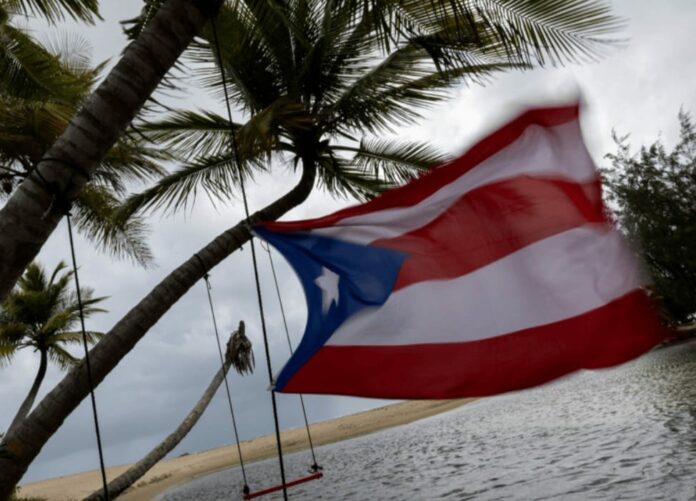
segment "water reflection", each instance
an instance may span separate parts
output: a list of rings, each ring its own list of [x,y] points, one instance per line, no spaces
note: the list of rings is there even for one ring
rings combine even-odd
[[[543,500],[552,499],[575,500],[696,500],[696,342],[655,351],[631,363],[615,369],[583,372],[537,389],[477,401],[452,412],[395,429],[318,449],[319,460],[327,466],[326,478],[291,490],[292,499],[410,499]],[[236,499],[242,485],[238,470],[230,470],[201,478],[163,496],[166,501]],[[251,485],[258,487],[278,483],[277,461],[269,460],[247,467]],[[304,452],[287,457],[290,476],[303,476],[308,460]]]

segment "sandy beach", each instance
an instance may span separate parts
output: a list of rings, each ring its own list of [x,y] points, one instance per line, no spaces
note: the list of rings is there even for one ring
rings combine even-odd
[[[400,403],[311,425],[312,437],[316,446],[348,439],[392,427],[405,424],[459,407],[473,399],[461,399],[441,401],[413,401]],[[201,476],[238,464],[238,456],[235,444],[227,446],[162,461],[153,468],[119,499],[126,501],[143,501],[152,499],[169,488],[182,484]],[[41,497],[52,501],[79,500],[100,487],[100,473],[95,470],[22,485],[20,495]],[[242,442],[241,447],[245,463],[263,459],[276,455],[275,439],[272,434]],[[289,452],[299,451],[308,447],[304,427],[285,431],[282,435],[283,450]],[[107,469],[107,478],[113,478],[127,469],[131,465],[122,465]]]

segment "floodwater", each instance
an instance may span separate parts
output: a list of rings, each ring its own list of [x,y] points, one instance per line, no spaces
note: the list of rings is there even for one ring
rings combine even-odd
[[[325,466],[325,478],[290,489],[290,499],[361,500],[426,500],[443,498],[457,500],[696,500],[696,342],[654,351],[628,364],[604,371],[585,371],[540,388],[476,401],[450,412],[390,430],[317,449],[318,461]],[[172,501],[195,499],[204,501],[240,499],[241,475],[237,468],[209,475],[164,494],[161,499]],[[246,466],[252,489],[277,484],[279,477],[277,460],[269,460]],[[304,476],[309,454],[302,452],[285,457],[290,477]],[[280,494],[259,499],[282,499]]]

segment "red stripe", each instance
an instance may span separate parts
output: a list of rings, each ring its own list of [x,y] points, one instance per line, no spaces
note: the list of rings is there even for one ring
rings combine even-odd
[[[395,238],[376,241],[370,244],[399,250],[409,254],[398,276],[395,290],[420,281],[458,277],[486,265],[539,240],[585,224],[606,222],[599,180],[592,183],[580,184],[554,179],[543,179],[524,176],[481,187],[466,194],[428,225]]]
[[[484,396],[536,386],[581,368],[596,369],[619,364],[640,355],[665,338],[666,330],[660,323],[652,303],[642,291],[636,291],[595,310],[567,320],[506,335],[474,342],[401,346],[325,346],[299,370],[282,391],[293,393],[335,394],[398,399],[436,399]]]
[[[480,163],[517,140],[529,125],[539,125],[545,127],[553,127],[578,119],[580,105],[554,108],[545,108],[529,110],[485,138],[457,159],[429,171],[418,179],[398,188],[387,191],[369,202],[348,208],[323,217],[309,220],[290,222],[270,222],[262,223],[266,228],[276,231],[293,231],[330,226],[342,219],[380,210],[415,205],[435,192],[443,186],[449,184]]]
[[[293,487],[310,481],[319,479],[323,478],[323,472],[317,472],[310,475],[293,480],[286,483],[277,485],[257,491],[252,492],[243,495],[243,499],[246,500],[252,499],[266,495],[283,489],[283,487]]]

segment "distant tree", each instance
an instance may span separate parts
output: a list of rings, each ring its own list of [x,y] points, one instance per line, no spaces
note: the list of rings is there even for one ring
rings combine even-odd
[[[221,367],[216,373],[199,400],[174,431],[142,458],[120,475],[109,482],[108,487],[109,496],[113,499],[121,495],[180,443],[199,420],[213,398],[231,366],[235,368],[239,374],[252,373],[254,366],[254,359],[251,344],[245,334],[245,327],[244,322],[240,321],[238,329],[232,333],[228,341],[223,363]],[[99,489],[87,497],[82,501],[98,501],[104,499],[103,490]]]
[[[76,292],[70,288],[73,274],[70,270],[61,274],[67,267],[65,263],[60,262],[49,277],[38,263],[32,263],[20,279],[16,287],[0,306],[0,365],[7,363],[21,350],[27,348],[32,349],[40,355],[39,368],[31,388],[17,412],[7,431],[9,433],[29,414],[45,376],[49,360],[53,362],[63,369],[70,368],[80,360],[66,350],[66,345],[82,343],[81,331],[73,330],[79,319],[79,310]],[[88,316],[94,313],[104,311],[94,306],[106,298],[93,298],[91,289],[81,288],[84,315]],[[92,344],[102,337],[102,333],[87,331],[87,341]]]
[[[696,129],[690,115],[682,110],[678,115],[681,128],[679,143],[669,152],[660,138],[650,146],[643,146],[637,154],[632,153],[627,136],[614,136],[618,149],[616,153],[607,155],[611,162],[611,166],[602,170],[611,207],[621,228],[641,252],[652,275],[655,291],[669,320],[675,324],[693,323],[696,319]]]

